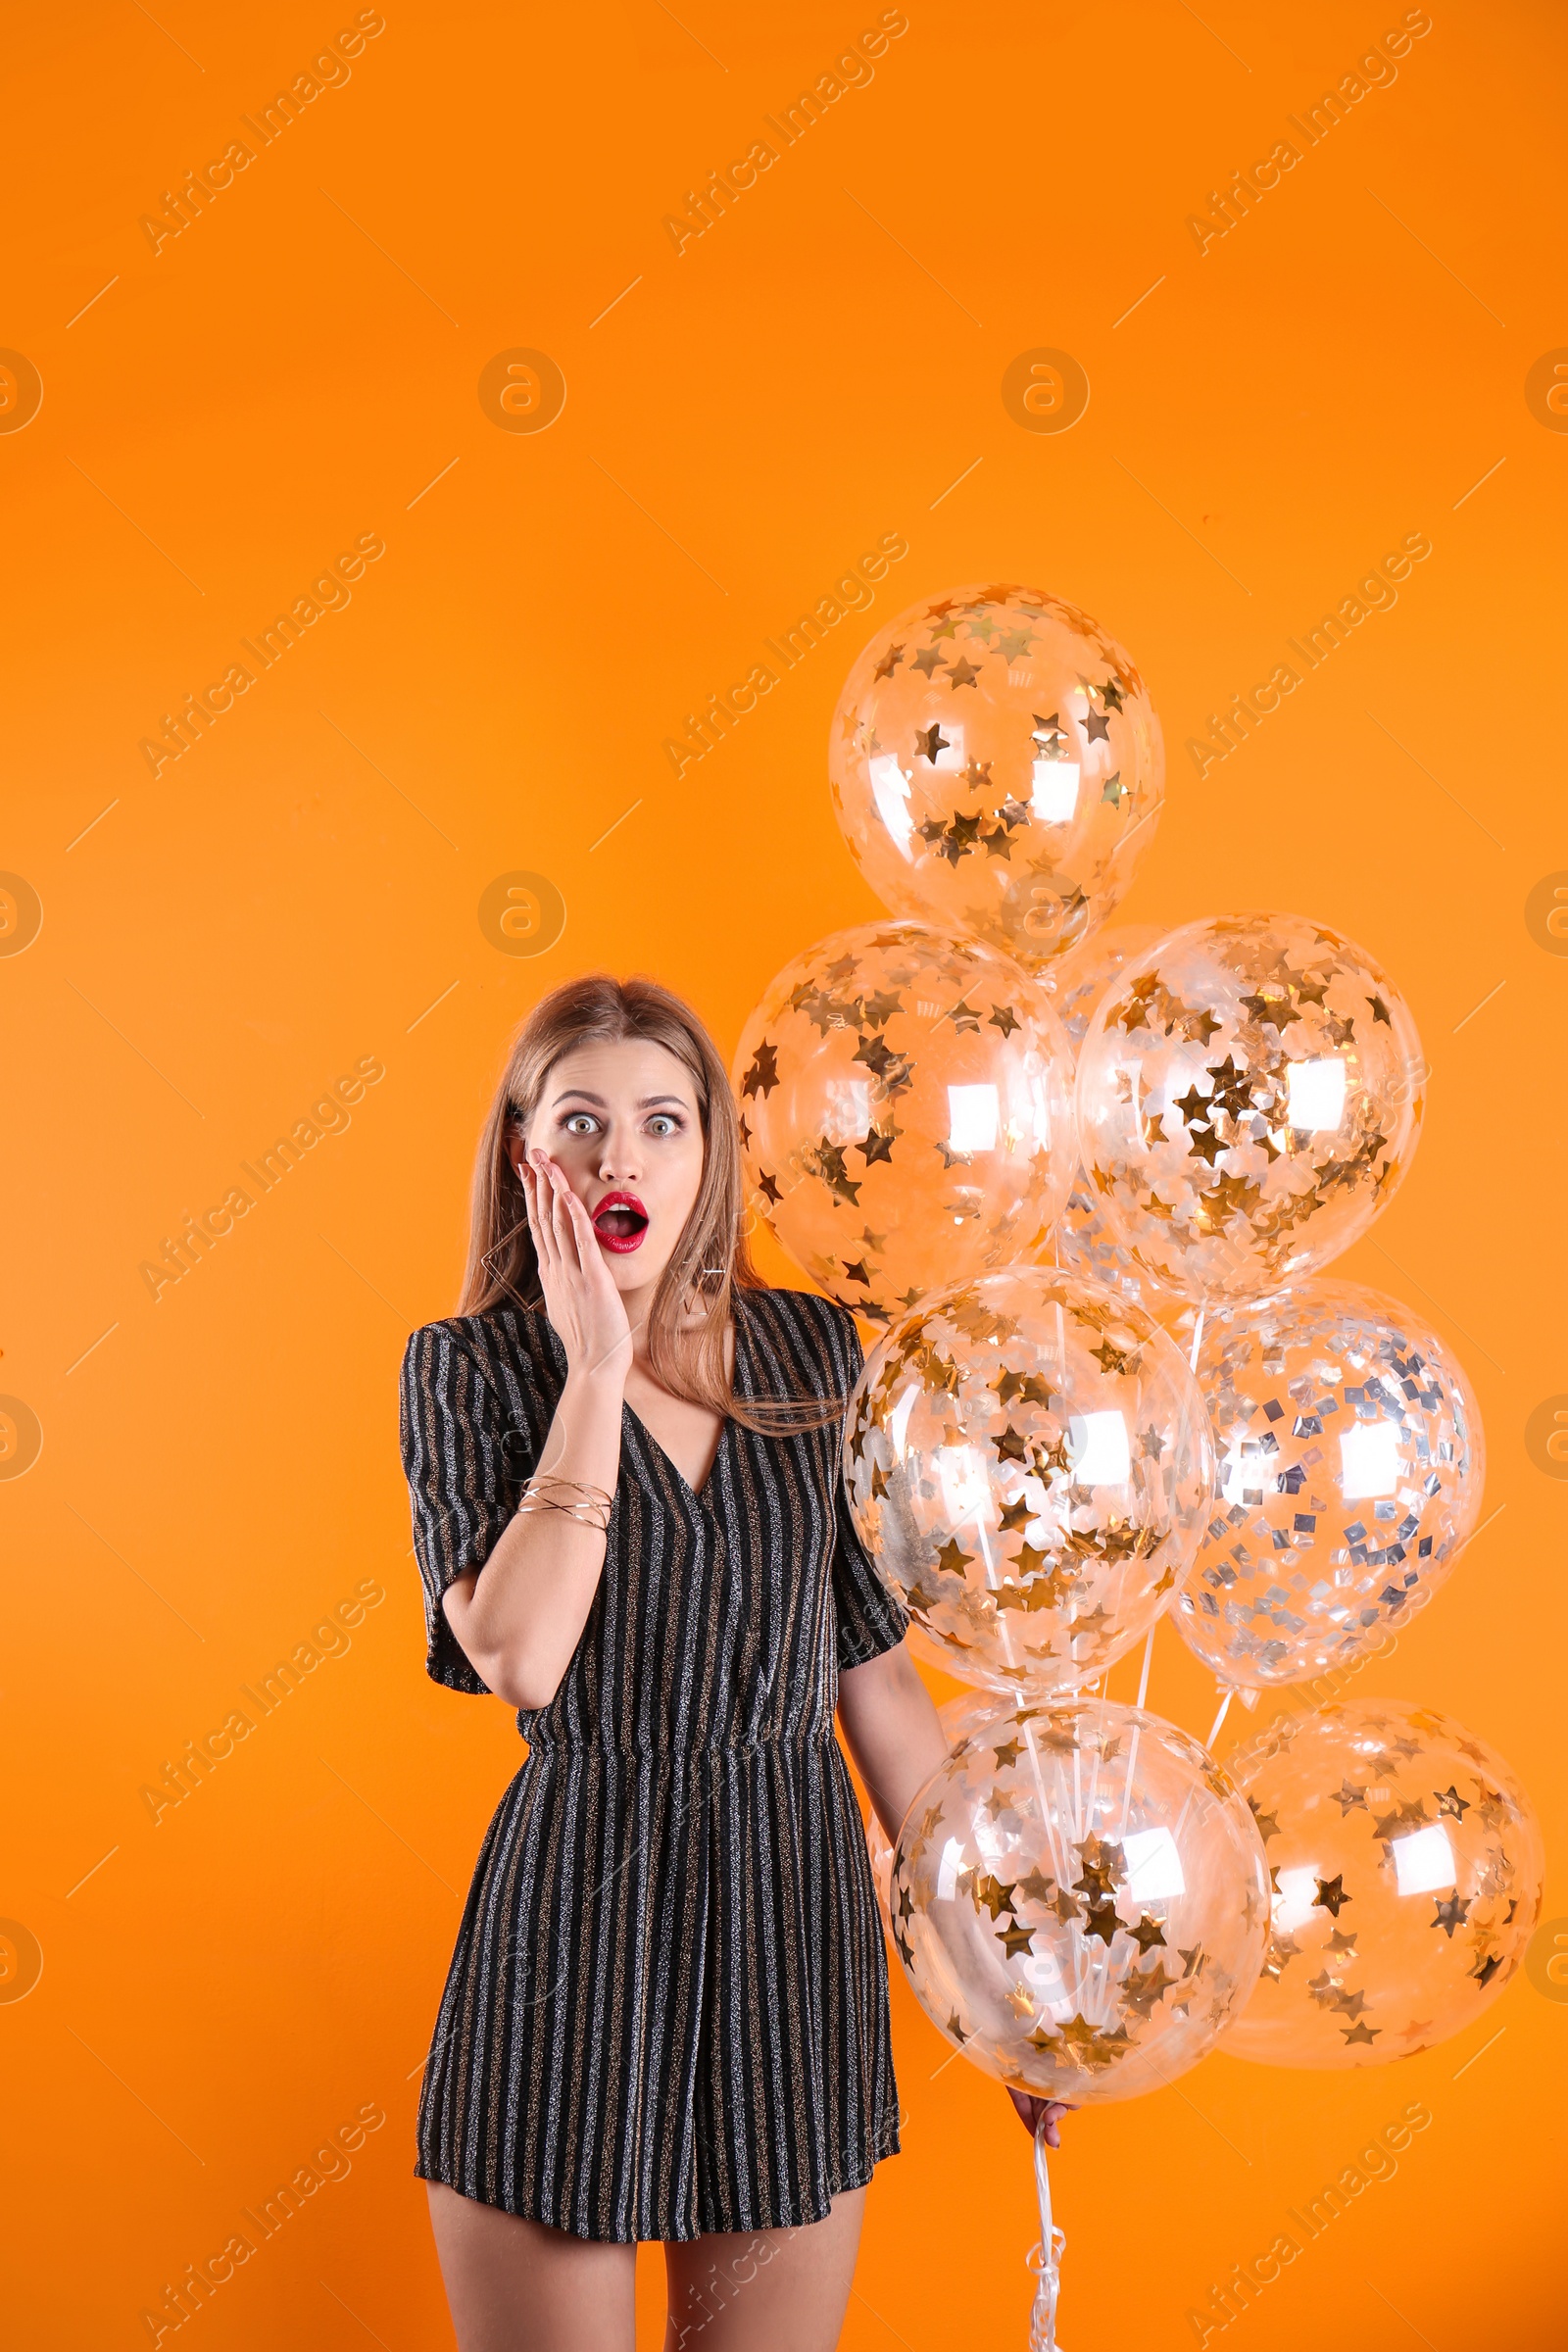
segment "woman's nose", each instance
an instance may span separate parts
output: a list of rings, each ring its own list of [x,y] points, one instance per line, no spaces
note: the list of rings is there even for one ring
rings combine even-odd
[[[612,1128],[605,1136],[600,1157],[600,1173],[603,1181],[619,1183],[630,1186],[640,1171],[640,1161],[635,1135]]]

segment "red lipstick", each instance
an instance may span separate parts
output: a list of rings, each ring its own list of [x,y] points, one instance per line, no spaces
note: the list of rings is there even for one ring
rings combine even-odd
[[[648,1213],[639,1199],[628,1193],[616,1191],[607,1194],[593,1209],[591,1220],[602,1246],[609,1251],[618,1254],[630,1253],[640,1247],[649,1226]]]

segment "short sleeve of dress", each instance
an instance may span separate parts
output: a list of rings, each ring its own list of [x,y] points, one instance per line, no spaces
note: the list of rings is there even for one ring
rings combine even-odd
[[[836,1499],[832,1582],[837,1622],[836,1658],[840,1671],[862,1664],[902,1642],[910,1620],[909,1613],[888,1589],[855,1524],[844,1480],[838,1473],[837,1442],[835,1438]],[[831,1326],[829,1340],[832,1374],[838,1393],[848,1397],[863,1366],[863,1353],[853,1314],[835,1301],[825,1301]]]
[[[403,1463],[410,1489],[415,1552],[421,1578],[427,1637],[426,1671],[435,1681],[463,1692],[486,1696],[490,1691],[459,1645],[442,1606],[442,1595],[463,1572],[480,1569],[511,1519],[531,1467],[520,1433],[510,1424],[500,1396],[469,1348],[449,1324],[434,1323],[413,1333],[406,1348],[400,1385],[400,1437]]]

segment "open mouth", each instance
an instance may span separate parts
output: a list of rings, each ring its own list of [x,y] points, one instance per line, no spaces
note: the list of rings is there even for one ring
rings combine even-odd
[[[648,1229],[649,1218],[640,1200],[628,1194],[613,1193],[606,1196],[593,1212],[592,1222],[603,1247],[615,1253],[627,1253],[639,1248]]]

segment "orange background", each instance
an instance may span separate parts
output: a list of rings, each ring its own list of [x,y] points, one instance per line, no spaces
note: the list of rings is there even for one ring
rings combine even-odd
[[[1445,1708],[1499,1746],[1536,1796],[1552,1846],[1561,1813],[1562,1487],[1527,1451],[1529,1414],[1567,1384],[1561,1332],[1562,963],[1526,926],[1528,893],[1568,861],[1561,813],[1562,475],[1568,445],[1526,401],[1527,371],[1567,338],[1558,170],[1566,26],[1544,4],[1449,10],[1230,233],[1200,252],[1186,223],[1403,14],[1343,3],[985,12],[917,0],[874,70],[678,257],[662,222],[880,14],[803,0],[775,20],[729,0],[550,12],[395,0],[351,69],[156,255],[138,221],[298,74],[355,10],[114,4],[14,19],[5,101],[11,249],[0,339],[40,371],[43,407],[0,445],[11,569],[3,864],[41,896],[42,932],[0,968],[10,1090],[1,1386],[38,1415],[43,1452],[0,1496],[5,1522],[4,1913],[38,1939],[42,1978],[1,2013],[11,2335],[31,2347],[146,2343],[142,2313],[363,2106],[388,2120],[201,2313],[207,2348],[450,2341],[411,2140],[417,2074],[478,1839],[520,1752],[508,1715],[427,1683],[396,1435],[395,1374],[408,1329],[453,1306],[475,1132],[512,1024],[562,975],[650,969],[697,1004],[726,1054],[772,972],[814,938],[878,912],[839,839],[824,783],[828,715],[858,644],[904,605],[963,579],[1019,578],[1077,601],[1134,653],[1163,716],[1170,798],[1124,914],[1163,924],[1241,905],[1298,907],[1363,942],[1408,992],[1434,1070],[1424,1144],[1398,1200],[1340,1268],[1432,1311],[1479,1386],[1490,1444],[1489,1531],[1366,1688]],[[1434,2123],[1226,2334],[1259,2346],[1546,2344],[1567,2012],[1524,1973],[1460,2041],[1353,2078],[1269,2072],[1218,2055],[1160,2096],[1071,2120],[1055,2167],[1067,2344],[1196,2342],[1187,2315],[1412,2100]],[[876,2174],[845,2345],[1023,2344],[1035,2222],[1029,2146],[1001,2089],[956,2059],[897,1980],[893,1991],[906,2149]],[[909,542],[877,593],[678,781],[662,743],[886,531]],[[1200,778],[1184,744],[1415,530],[1433,554],[1254,736]],[[138,1267],[364,1055],[386,1075],[205,1260],[153,1301]],[[386,554],[182,759],[152,774],[137,745],[367,532]],[[367,1579],[386,1599],[195,1792],[154,1825],[139,1790]],[[486,885],[515,868],[547,875],[565,900],[565,933],[537,959],[498,953],[476,915]],[[1023,430],[1000,396],[1008,363],[1038,345],[1074,355],[1092,399],[1068,433]],[[487,362],[524,346],[560,365],[568,399],[548,432],[501,431],[475,391]],[[1202,1736],[1213,1690],[1165,1628],[1150,1701]],[[640,2255],[640,2340],[660,2342],[663,2266]]]

